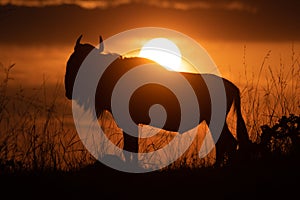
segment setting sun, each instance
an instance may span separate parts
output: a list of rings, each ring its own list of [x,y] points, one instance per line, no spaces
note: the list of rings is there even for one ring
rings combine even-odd
[[[142,48],[139,54],[140,57],[142,57],[150,59],[158,63],[163,66],[169,70],[177,71],[180,69],[182,60],[181,57],[181,53],[179,49],[175,43],[168,39],[164,38],[156,38],[147,42]]]

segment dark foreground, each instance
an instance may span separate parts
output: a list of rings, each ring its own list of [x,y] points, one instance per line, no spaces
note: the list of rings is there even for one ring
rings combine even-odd
[[[284,158],[280,159],[263,161],[258,161],[218,168],[182,169],[148,173],[144,174],[131,174],[116,171],[105,167],[99,163],[76,172],[45,172],[41,173],[37,172],[14,174],[2,174],[0,178],[1,186],[1,199],[6,196],[10,199],[14,198],[29,199],[154,199],[202,199],[206,198],[213,199],[262,199],[281,198],[286,199],[293,198],[298,199],[300,195],[300,159],[296,158]]]

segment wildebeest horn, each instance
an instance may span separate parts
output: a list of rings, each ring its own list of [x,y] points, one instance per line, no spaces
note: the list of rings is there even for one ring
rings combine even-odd
[[[76,43],[75,48],[79,46],[77,45],[80,45],[80,42],[83,35],[80,35],[77,40]]]
[[[99,51],[102,52],[104,51],[104,46],[102,37],[100,34],[100,40]]]

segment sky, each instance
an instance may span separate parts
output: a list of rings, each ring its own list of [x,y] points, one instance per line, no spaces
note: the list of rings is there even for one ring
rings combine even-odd
[[[300,1],[296,0],[213,0],[97,0],[84,0],[0,0],[0,63],[6,66],[12,63],[17,63],[14,71],[16,79],[24,82],[32,71],[39,72],[37,81],[31,80],[39,83],[43,81],[43,73],[55,80],[58,76],[62,81],[66,61],[73,49],[73,45],[79,35],[84,34],[82,41],[97,45],[99,41],[99,35],[103,36],[104,40],[120,32],[135,28],[151,26],[173,29],[191,37],[200,43],[207,50],[221,70],[224,76],[238,78],[243,71],[245,53],[250,70],[257,71],[268,51],[273,50],[268,60],[271,66],[278,67],[280,63],[290,61],[292,50],[298,57],[300,45]]]
[[[146,26],[156,26],[170,28],[184,33],[194,38],[199,38],[207,40],[215,40],[238,41],[246,42],[253,41],[286,41],[291,42],[300,40],[300,1],[294,0],[263,0],[254,0],[250,1],[242,0],[204,0],[200,1],[190,0],[115,0],[84,1],[80,0],[47,0],[43,1],[37,0],[0,0],[0,43],[29,44],[36,44],[45,43],[49,44],[60,43],[69,43],[81,33],[91,40],[97,35],[101,34],[107,37],[128,29]]]

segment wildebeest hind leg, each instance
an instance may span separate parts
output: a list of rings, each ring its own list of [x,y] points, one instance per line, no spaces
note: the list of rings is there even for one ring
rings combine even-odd
[[[223,165],[226,157],[226,163],[232,161],[233,157],[236,152],[238,143],[237,141],[230,131],[226,123],[225,122],[223,129],[223,130],[216,144],[216,163],[214,163],[218,166]]]

